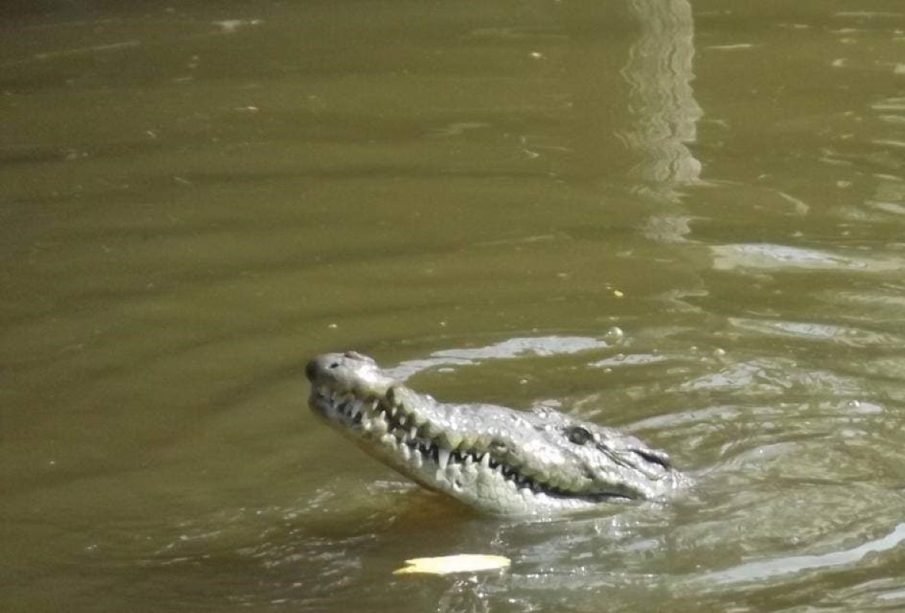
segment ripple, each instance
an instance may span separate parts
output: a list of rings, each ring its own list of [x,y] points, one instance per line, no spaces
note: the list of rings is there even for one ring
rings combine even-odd
[[[723,271],[751,269],[760,270],[824,270],[878,272],[901,271],[905,266],[905,262],[891,255],[884,259],[859,255],[843,255],[820,250],[765,243],[748,243],[711,246],[714,269]]]
[[[539,337],[519,337],[476,348],[458,348],[446,349],[433,352],[428,357],[405,361],[396,366],[387,370],[393,377],[404,380],[415,374],[428,369],[449,366],[465,366],[488,360],[509,359],[528,356],[545,357],[574,354],[591,350],[607,348],[609,344],[604,340],[592,337],[551,335]]]
[[[868,541],[852,548],[839,550],[817,555],[788,556],[745,563],[726,570],[704,574],[698,578],[702,582],[731,583],[762,580],[780,575],[785,575],[813,569],[842,566],[858,563],[869,554],[894,549],[905,540],[905,523],[899,523],[888,535]]]
[[[743,318],[728,318],[731,325],[737,328],[748,331],[755,332],[760,335],[795,337],[803,340],[820,341],[827,341],[845,346],[860,347],[885,346],[902,345],[905,338],[895,334],[875,332],[842,325],[813,322]]]

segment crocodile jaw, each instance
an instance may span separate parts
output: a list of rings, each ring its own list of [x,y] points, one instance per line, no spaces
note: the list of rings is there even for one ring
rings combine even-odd
[[[373,360],[355,353],[321,355],[310,362],[305,371],[311,383],[309,405],[316,414],[371,455],[429,489],[442,492],[480,511],[499,514],[550,514],[590,508],[607,499],[653,497],[668,480],[658,477],[635,484],[632,479],[634,467],[627,467],[591,449],[574,449],[563,443],[561,430],[578,422],[558,413],[525,413],[491,405],[439,404],[429,396],[417,394],[381,371]],[[585,423],[598,436],[611,432]],[[666,470],[658,464],[655,470]]]

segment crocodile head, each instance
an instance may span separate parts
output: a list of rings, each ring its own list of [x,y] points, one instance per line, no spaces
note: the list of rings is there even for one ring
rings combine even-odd
[[[353,352],[320,355],[307,364],[306,374],[311,384],[309,404],[314,413],[373,456],[427,488],[444,493],[480,511],[501,514],[543,514],[585,509],[604,502],[622,499],[654,498],[669,492],[681,479],[663,452],[650,448],[634,437],[573,418],[548,408],[526,412],[493,405],[439,403],[429,396],[416,393],[380,369],[373,359]]]

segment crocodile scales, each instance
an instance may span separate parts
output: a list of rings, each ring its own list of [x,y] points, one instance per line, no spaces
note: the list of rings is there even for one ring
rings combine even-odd
[[[433,397],[415,392],[380,369],[372,358],[353,352],[320,355],[307,363],[306,374],[311,384],[309,404],[313,412],[374,457],[427,488],[442,493],[480,511],[495,514],[552,514],[588,509],[604,503],[622,500],[663,498],[687,479],[673,467],[665,452],[651,448],[628,434],[579,420],[549,408],[520,411],[490,404],[454,404],[437,402]]]

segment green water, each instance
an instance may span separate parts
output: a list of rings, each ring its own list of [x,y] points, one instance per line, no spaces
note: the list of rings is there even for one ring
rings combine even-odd
[[[2,610],[601,611],[897,610],[905,607],[905,8],[893,0],[766,2],[605,0],[137,3],[47,0],[0,8],[0,595]],[[495,402],[521,408],[551,401],[588,420],[629,429],[668,452],[697,485],[667,504],[610,508],[596,515],[542,522],[482,518],[422,491],[359,452],[316,421],[305,406],[304,362],[316,353],[351,348],[370,354],[440,399]],[[491,552],[513,560],[506,573],[418,578],[391,575],[409,557]]]

